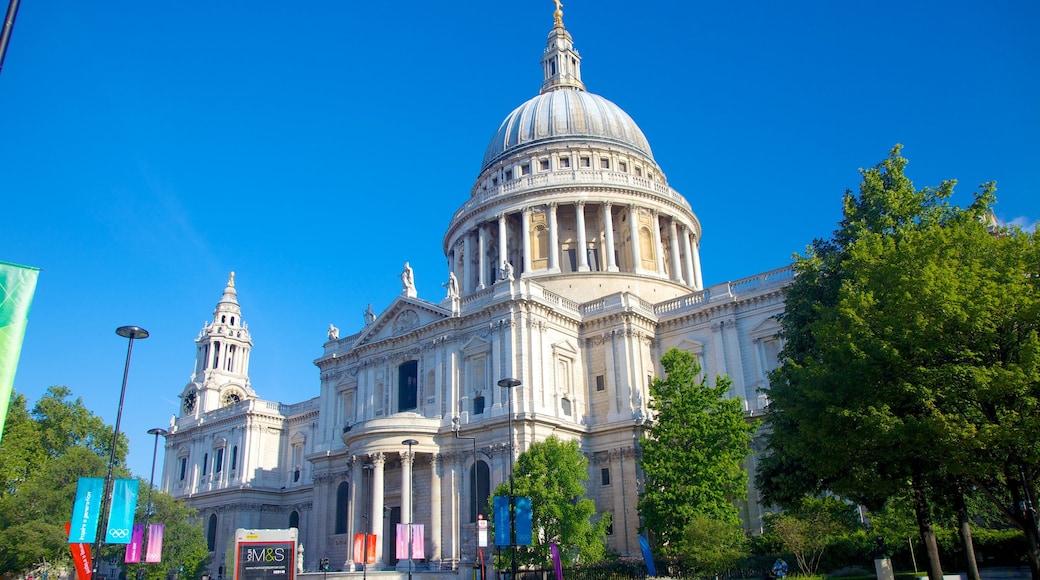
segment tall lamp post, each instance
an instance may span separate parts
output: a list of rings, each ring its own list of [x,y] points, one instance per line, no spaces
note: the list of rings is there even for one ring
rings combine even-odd
[[[401,442],[408,447],[409,475],[409,496],[407,550],[409,564],[408,567],[408,579],[412,580],[413,564],[412,542],[413,542],[412,530],[414,509],[414,456],[412,452],[412,447],[420,442],[414,439],[408,439]]]
[[[363,580],[367,580],[367,564],[368,542],[371,529],[371,515],[362,512],[362,519],[366,521],[362,545],[362,554]],[[362,466],[363,472],[369,472],[369,485],[372,479],[371,473],[375,466],[373,463],[366,463]],[[365,494],[364,476],[362,478],[362,494]],[[368,493],[369,500],[371,503],[371,493]],[[364,511],[364,501],[362,501],[362,508]]]
[[[472,444],[473,470],[472,487],[471,491],[473,498],[473,519],[475,526],[478,518],[478,502],[476,465],[477,461],[476,444],[476,437],[470,437],[460,436],[461,426],[461,421],[460,417],[456,416],[452,420],[452,428],[454,435],[457,440],[469,440]],[[479,549],[479,529],[475,534],[474,555],[474,567],[478,567],[477,556]],[[460,540],[462,532],[462,523],[460,518],[459,529],[460,527]],[[462,559],[461,550],[460,551],[460,560]]]
[[[501,387],[508,390],[508,419],[510,459],[509,464],[509,487],[510,491],[509,500],[510,534],[511,566],[511,580],[516,580],[517,574],[516,547],[516,524],[513,465],[515,459],[513,439],[513,393],[514,388],[521,385],[521,380],[514,378],[503,378],[496,383]]]
[[[152,491],[154,487],[154,476],[157,453],[158,438],[161,436],[165,437],[170,433],[166,430],[161,428],[151,428],[147,433],[155,436],[153,448],[153,454],[150,479],[144,528],[145,534],[150,534],[150,522],[151,518],[154,514],[154,506],[152,502]],[[145,546],[148,545],[146,541]]]
[[[133,344],[135,339],[144,339],[149,337],[148,331],[138,326],[123,326],[116,329],[116,334],[128,339],[128,346],[117,413],[116,421],[114,426],[108,467],[105,479],[100,514],[93,553],[94,557],[92,579],[98,578],[99,563],[101,559],[101,548],[107,528],[108,510],[112,490],[113,472],[115,463],[118,438]]]

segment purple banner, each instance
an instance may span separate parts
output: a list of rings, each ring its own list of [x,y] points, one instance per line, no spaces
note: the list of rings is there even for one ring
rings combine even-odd
[[[144,537],[144,524],[134,524],[132,529],[130,541],[127,545],[124,561],[126,563],[140,563]]]
[[[556,580],[563,580],[562,562],[560,556],[558,546],[555,542],[551,542],[550,547]]]
[[[164,530],[164,524],[149,524],[147,543],[145,553],[145,563],[158,563],[161,561]]]

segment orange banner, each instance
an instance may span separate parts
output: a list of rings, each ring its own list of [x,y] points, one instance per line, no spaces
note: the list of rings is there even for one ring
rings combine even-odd
[[[69,545],[78,580],[90,580],[92,575],[92,566],[90,545],[86,543],[70,543]],[[66,534],[70,533],[71,524],[66,522],[65,527]]]
[[[376,561],[376,534],[367,534],[367,545],[366,542],[366,534],[359,533],[354,535],[353,564],[374,564]],[[363,562],[363,553],[367,556]]]

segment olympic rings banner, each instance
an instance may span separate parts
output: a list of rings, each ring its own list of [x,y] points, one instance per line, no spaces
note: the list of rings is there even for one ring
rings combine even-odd
[[[116,479],[113,483],[112,505],[109,512],[108,525],[105,539],[105,543],[122,544],[128,544],[131,540],[133,521],[137,501],[139,480],[133,479]]]

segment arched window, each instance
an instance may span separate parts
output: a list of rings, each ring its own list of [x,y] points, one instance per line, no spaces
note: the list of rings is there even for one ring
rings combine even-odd
[[[470,522],[475,522],[477,518],[477,514],[484,514],[484,519],[487,519],[487,506],[490,494],[490,474],[488,464],[483,461],[479,461],[471,468],[470,479],[470,488],[471,494],[475,491],[476,501],[476,513],[473,513],[474,507],[471,503],[469,507],[470,515]],[[472,501],[473,496],[471,495],[469,500]]]
[[[291,513],[289,519],[289,528],[295,528],[299,529],[299,521],[300,517],[298,512],[294,510]]]
[[[213,552],[215,551],[215,546],[217,527],[217,517],[214,513],[209,516],[207,531],[207,543],[208,551]]]
[[[336,505],[335,524],[335,534],[343,534],[347,533],[347,528],[349,504],[350,488],[348,482],[342,482],[337,489]]]

